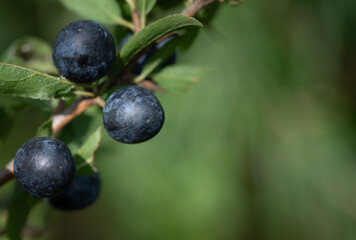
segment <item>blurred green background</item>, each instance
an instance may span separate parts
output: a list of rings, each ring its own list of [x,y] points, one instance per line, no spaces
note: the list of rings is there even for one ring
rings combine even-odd
[[[105,239],[154,240],[275,240],[296,239],[351,240],[356,239],[356,74],[356,2],[352,0],[337,1],[329,0],[278,0],[272,1],[252,0],[235,7],[223,4],[210,28],[201,31],[192,49],[178,57],[178,64],[210,66],[215,70],[184,93],[171,92],[167,95],[158,95],[166,113],[166,122],[160,134],[149,142],[136,145],[118,144],[103,131],[103,141],[96,155],[96,164],[102,176],[102,192],[98,201],[88,209],[74,213],[52,212],[46,225],[46,232],[38,239]],[[58,31],[67,23],[80,18],[68,12],[56,0],[0,0],[0,54],[18,37],[33,35],[52,43]],[[0,142],[0,159],[3,166],[23,143],[33,136],[37,128],[48,116],[33,105],[19,110],[15,120],[1,118],[1,131],[9,131],[8,137]],[[35,208],[31,220],[40,227],[44,224],[35,217],[46,211],[46,203]],[[15,183],[13,182],[0,189],[0,202],[6,205],[6,197]],[[12,104],[12,100],[4,97],[0,105]]]

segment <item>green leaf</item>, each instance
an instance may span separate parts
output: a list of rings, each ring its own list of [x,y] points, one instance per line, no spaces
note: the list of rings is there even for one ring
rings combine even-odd
[[[63,5],[68,9],[72,11],[85,18],[100,22],[106,24],[117,24],[125,26],[133,29],[133,26],[129,26],[132,24],[122,18],[120,8],[116,0],[112,0],[60,0]]]
[[[94,163],[94,154],[95,152],[98,148],[100,144],[101,138],[101,127],[99,127],[84,143],[78,150],[74,156],[74,160],[76,164],[77,168],[77,174],[81,174],[86,175],[91,174],[96,171],[95,170],[93,165]]]
[[[170,66],[165,68],[158,73],[152,76],[154,81],[160,86],[167,89],[179,91],[186,91],[190,86],[193,83],[199,82],[201,78],[208,74],[213,70],[210,68],[204,67],[190,66],[176,65],[174,66]]]
[[[142,15],[142,10],[144,7],[144,14],[146,15],[152,10],[156,3],[156,0],[138,0],[136,1],[139,9]]]
[[[12,95],[12,96],[46,100],[55,98],[59,98],[69,93],[75,87],[72,83],[67,80],[58,78],[39,72],[33,70],[10,64],[0,63],[0,94]]]
[[[150,58],[148,63],[147,64],[146,63],[142,72],[142,73],[133,81],[137,83],[143,80],[153,72],[159,69],[159,68],[174,52],[178,44],[180,39],[176,38],[176,39],[171,40],[168,42]]]
[[[98,107],[93,106],[88,109],[83,113],[70,122],[66,127],[65,131],[60,131],[57,138],[66,144],[72,153],[76,153],[78,150],[90,136],[90,134],[94,132],[102,123],[102,110]]]
[[[45,41],[41,39],[36,37],[28,36],[29,37],[24,37],[17,40],[8,48],[2,58],[4,62],[21,66],[25,67],[42,72],[53,74],[58,74],[53,62],[52,57],[52,48],[50,44]]]
[[[38,129],[36,135],[36,137],[48,137],[52,136],[52,119],[51,119],[47,121],[42,124]]]
[[[40,199],[40,198],[34,196],[26,192],[17,184],[15,190],[13,197],[8,210],[9,214],[8,220],[6,224],[6,234],[10,240],[20,240],[21,236],[22,230],[25,224],[29,213],[31,209]]]
[[[173,31],[186,27],[202,27],[201,23],[195,19],[181,14],[175,14],[177,15],[172,15],[158,20],[152,23],[131,37],[121,50],[120,55],[121,58],[124,62],[126,64],[137,54],[141,51],[146,48],[157,40],[161,38],[167,34]]]
[[[132,36],[128,41],[123,47],[120,52],[117,56],[115,60],[114,66],[108,75],[110,79],[114,79],[127,63],[129,63],[132,58],[141,51],[148,47],[152,44],[157,40],[170,33],[170,32],[190,27],[202,27],[201,23],[195,19],[181,14],[176,14],[160,19],[144,28],[139,32]],[[106,85],[109,85],[110,81],[106,81]],[[102,89],[106,89],[105,87]]]

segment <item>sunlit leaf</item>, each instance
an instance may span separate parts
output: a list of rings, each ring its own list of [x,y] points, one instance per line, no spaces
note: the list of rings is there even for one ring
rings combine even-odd
[[[78,150],[74,156],[74,160],[76,164],[77,168],[77,174],[83,174],[87,175],[92,173],[93,172],[94,154],[95,152],[98,148],[100,143],[101,137],[101,127],[99,127],[84,143]]]
[[[101,1],[93,0],[60,0],[65,7],[70,10],[85,18],[100,22],[106,24],[121,24],[126,21],[122,17],[120,8],[118,3],[114,0],[99,0]]]
[[[14,65],[2,63],[0,63],[0,94],[4,94],[18,97],[22,97],[38,99],[48,99],[59,98],[69,93],[74,87],[70,82],[64,79],[60,79],[46,74],[29,69]]]

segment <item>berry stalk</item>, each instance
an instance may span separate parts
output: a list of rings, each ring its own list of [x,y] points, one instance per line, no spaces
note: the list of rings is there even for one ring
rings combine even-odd
[[[8,181],[14,178],[14,169],[13,165],[14,161],[13,158],[0,172],[0,186],[1,186]]]

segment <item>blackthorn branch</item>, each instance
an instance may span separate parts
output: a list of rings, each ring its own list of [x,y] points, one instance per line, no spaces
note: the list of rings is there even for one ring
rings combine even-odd
[[[96,105],[100,107],[104,107],[104,102],[100,96],[98,96],[94,98],[82,98],[78,100],[72,105],[67,109],[60,113],[54,116],[53,117],[52,128],[53,134],[57,134],[63,127],[69,123],[76,117],[83,113],[85,110],[94,105]]]
[[[104,103],[100,96],[98,96],[91,98],[81,98],[70,106],[69,108],[53,116],[52,130],[54,134],[58,133],[61,129],[69,123],[75,118],[81,114],[90,107],[94,105],[102,107],[104,106]],[[135,56],[125,68],[115,77],[110,86],[101,85],[101,87],[105,86],[105,89],[98,89],[99,94],[103,93],[103,90],[107,90],[107,88],[118,83],[129,83],[133,81],[133,77],[130,71],[135,65],[140,56],[144,54],[148,51],[150,47],[148,47]],[[194,0],[189,2],[188,6],[181,13],[189,17],[193,17],[203,8],[215,0]],[[14,178],[13,159],[0,171],[0,186]],[[141,19],[139,10],[137,6],[136,0],[130,0],[128,2],[131,8],[133,21],[135,26],[135,32],[141,30]],[[144,80],[136,84],[137,85],[161,92],[165,92],[153,83]],[[161,42],[168,37],[174,35],[175,31],[164,36],[155,43]],[[224,2],[224,0],[216,0],[214,1]],[[60,109],[61,102],[59,102],[59,107]]]

